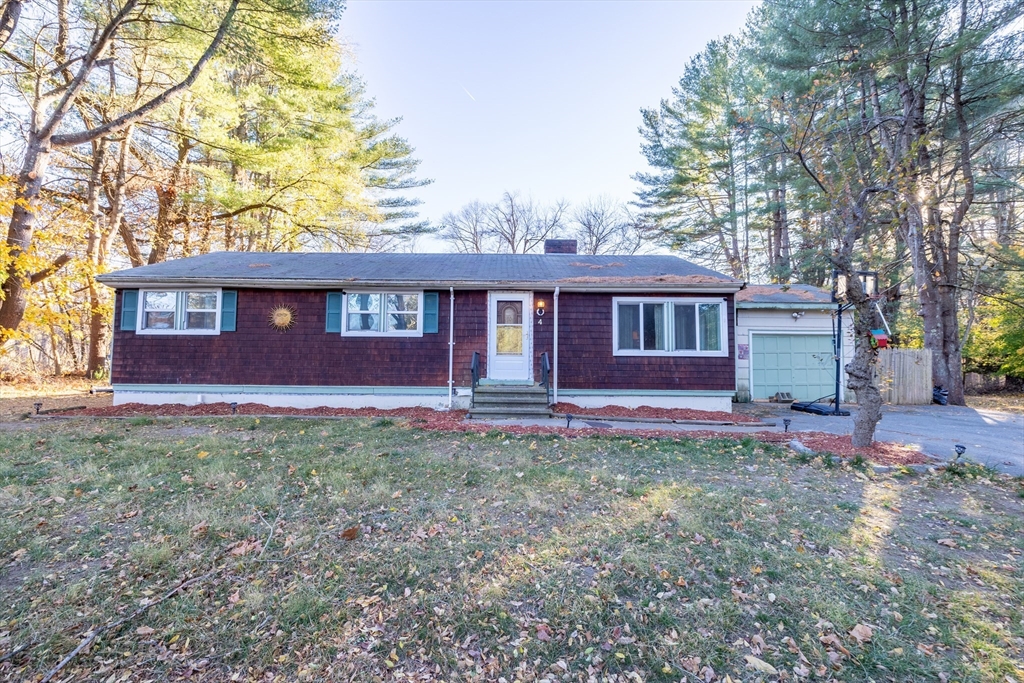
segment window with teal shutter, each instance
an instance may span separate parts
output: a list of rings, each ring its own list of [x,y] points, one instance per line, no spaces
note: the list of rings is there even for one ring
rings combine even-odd
[[[331,333],[341,333],[342,318],[343,296],[343,292],[327,292],[327,299],[326,326],[326,332]]]
[[[439,292],[424,292],[424,306],[423,333],[438,333],[438,328]]]
[[[231,290],[223,290],[221,302],[221,323],[220,327],[221,331],[236,331],[237,307],[237,291]]]
[[[123,331],[135,331],[137,326],[138,296],[138,290],[122,290],[122,302],[120,328]]]

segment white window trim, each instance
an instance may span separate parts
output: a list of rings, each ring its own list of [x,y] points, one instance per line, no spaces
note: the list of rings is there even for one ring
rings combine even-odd
[[[222,297],[222,289],[218,288],[152,288],[148,289],[139,289],[137,308],[136,334],[145,335],[219,335],[221,331]],[[145,296],[146,292],[173,292],[177,293],[184,292],[215,292],[217,296],[216,320],[214,329],[162,329],[144,328],[143,323],[145,312]],[[179,317],[183,316],[186,311],[175,309],[176,324]]]
[[[341,335],[356,337],[423,337],[424,301],[424,292],[412,290],[389,290],[375,289],[373,290],[345,290],[342,302],[342,318]],[[348,299],[350,295],[359,295],[362,294],[381,294],[381,310],[379,314],[382,320],[388,313],[386,309],[386,295],[414,295],[418,296],[417,326],[416,330],[402,331],[349,331],[348,326]]]
[[[730,337],[727,323],[728,319],[728,300],[723,298],[640,297],[613,297],[612,302],[613,311],[612,340],[613,356],[672,357],[729,357]],[[718,304],[720,315],[719,327],[720,333],[720,350],[714,351],[693,350],[653,351],[632,349],[620,350],[618,346],[619,331],[618,322],[619,304],[645,304],[643,303],[666,304],[665,334],[667,339],[674,339],[674,315],[667,314],[675,304]]]

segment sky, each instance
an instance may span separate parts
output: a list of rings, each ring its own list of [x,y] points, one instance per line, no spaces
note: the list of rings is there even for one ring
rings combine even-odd
[[[496,201],[504,191],[518,192],[543,204],[563,200],[574,204],[601,196],[624,203],[633,199],[637,184],[630,176],[647,168],[640,149],[641,108],[656,107],[678,81],[687,62],[711,40],[740,31],[748,12],[758,3],[741,1],[611,2],[478,1],[444,2],[388,0],[350,0],[340,24],[340,39],[350,50],[349,67],[362,77],[380,119],[402,118],[395,131],[409,141],[422,163],[418,175],[434,182],[409,194],[422,200],[420,215],[435,224],[442,215],[475,200]],[[419,250],[443,250],[443,245],[427,237]]]

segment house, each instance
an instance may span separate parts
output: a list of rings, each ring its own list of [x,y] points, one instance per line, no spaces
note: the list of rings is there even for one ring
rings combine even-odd
[[[587,407],[647,405],[729,411],[736,387],[734,296],[744,283],[673,256],[577,256],[574,241],[551,240],[544,254],[524,255],[276,253],[220,252],[109,273],[98,279],[116,290],[111,376],[115,402],[167,403],[258,402],[273,406],[316,407],[467,407],[478,377],[480,385],[534,385],[547,378],[552,401],[567,401]]]
[[[737,355],[737,401],[766,400],[777,392],[788,392],[798,401],[809,401],[835,395],[835,363],[834,340],[837,308],[829,291],[809,285],[793,284],[789,285],[749,285],[736,295],[737,320],[736,331]],[[849,311],[843,321],[844,333],[841,368],[846,366],[853,354],[853,315]],[[850,399],[844,393],[845,380],[839,388],[842,402]]]

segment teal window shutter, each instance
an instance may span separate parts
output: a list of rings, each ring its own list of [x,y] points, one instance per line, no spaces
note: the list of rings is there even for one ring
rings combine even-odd
[[[327,292],[327,299],[326,326],[326,332],[331,333],[341,333],[343,292]]]
[[[438,328],[439,292],[424,292],[423,333],[438,333]]]
[[[220,331],[232,332],[236,331],[237,309],[237,291],[231,290],[222,290],[221,303],[221,322]]]
[[[138,298],[139,290],[122,290],[122,301],[120,327],[121,331],[135,331],[137,324]]]

